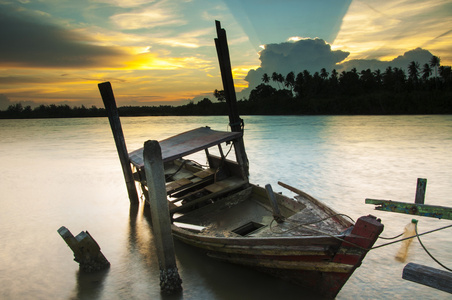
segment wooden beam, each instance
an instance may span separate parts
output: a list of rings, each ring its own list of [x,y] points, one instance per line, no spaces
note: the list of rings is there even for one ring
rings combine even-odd
[[[110,82],[99,83],[98,86],[108,117],[118,153],[124,176],[127,188],[130,203],[135,205],[139,203],[139,200],[132,171],[131,169],[129,157],[125,142],[118,111],[115,100],[112,88]]]
[[[225,29],[221,28],[221,24],[219,21],[215,21],[217,34],[217,38],[214,39],[216,47],[225,95],[229,110],[229,124],[233,132],[243,132],[243,121],[240,117],[238,111],[237,102],[232,72],[230,57]],[[234,145],[237,161],[242,168],[243,172],[243,178],[248,178],[249,174],[249,162],[245,150],[243,137],[234,142]]]
[[[400,202],[389,200],[369,199],[365,199],[365,204],[370,204],[379,205],[375,208],[376,210],[393,212],[430,217],[441,219],[447,219],[452,220],[452,208],[448,207],[420,204],[412,203]]]
[[[156,141],[147,141],[144,145],[143,157],[146,177],[147,181],[154,239],[153,239],[156,246],[159,261],[160,273],[160,286],[163,293],[172,294],[182,289],[181,285],[182,281],[179,276],[175,257],[174,244],[172,236],[171,225],[165,182],[164,168],[160,144]]]
[[[452,273],[447,271],[439,270],[434,268],[413,263],[409,263],[404,267],[402,277],[403,279],[411,281],[431,287],[448,293],[452,293]]]
[[[265,187],[267,194],[268,199],[270,200],[273,212],[273,217],[276,222],[280,223],[284,222],[284,219],[280,212],[274,193],[270,184],[266,184]]]

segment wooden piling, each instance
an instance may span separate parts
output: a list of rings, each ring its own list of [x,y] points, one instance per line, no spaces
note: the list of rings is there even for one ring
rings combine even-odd
[[[417,185],[415,199],[415,203],[418,204],[424,204],[425,198],[426,187],[427,183],[427,179],[422,178],[418,178],[417,181]]]
[[[126,146],[118,111],[115,100],[112,88],[110,82],[99,83],[98,86],[108,117],[118,153],[124,176],[128,192],[130,203],[135,205],[139,203],[138,193],[137,192],[133,175],[130,164],[128,153]]]
[[[243,121],[240,117],[238,111],[235,89],[233,80],[231,64],[228,47],[227,39],[225,30],[221,28],[221,24],[219,21],[215,21],[217,34],[217,38],[215,39],[215,43],[217,52],[225,96],[229,111],[229,123],[232,131],[237,132],[243,132]],[[249,174],[249,162],[246,153],[243,138],[234,143],[234,147],[236,154],[237,160],[241,167],[243,168],[244,178],[248,178]]]
[[[154,240],[157,249],[160,271],[160,281],[161,291],[167,294],[172,294],[182,289],[181,285],[182,281],[178,273],[175,256],[174,245],[171,229],[171,222],[170,218],[166,192],[164,169],[160,144],[156,141],[147,141],[144,145],[143,157],[148,189]]]
[[[408,263],[403,270],[402,278],[411,281],[431,287],[448,293],[452,293],[452,273],[447,271],[439,270],[434,268],[413,263]]]
[[[74,260],[79,263],[80,270],[89,273],[101,270],[108,268],[110,264],[101,251],[99,246],[92,236],[90,235],[88,231],[84,232],[80,232],[75,238],[72,234],[66,227],[63,226],[58,229],[58,232],[73,252],[74,254]]]

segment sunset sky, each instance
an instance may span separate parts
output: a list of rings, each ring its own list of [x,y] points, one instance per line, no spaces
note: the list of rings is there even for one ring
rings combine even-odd
[[[216,36],[214,20],[220,20],[227,33],[236,88],[239,96],[247,97],[248,85],[256,85],[264,73],[310,70],[314,73],[324,67],[330,72],[334,68],[340,71],[355,67],[359,70],[366,68],[384,68],[388,64],[404,67],[411,61],[415,60],[422,64],[433,54],[441,58],[441,65],[452,65],[452,0],[360,0],[327,0],[321,1],[299,0],[35,0],[0,1],[0,109],[6,109],[9,105],[20,101],[23,105],[56,104],[102,106],[97,84],[106,81],[111,82],[119,105],[178,105],[208,97],[213,100],[212,91],[222,88],[214,42]]]

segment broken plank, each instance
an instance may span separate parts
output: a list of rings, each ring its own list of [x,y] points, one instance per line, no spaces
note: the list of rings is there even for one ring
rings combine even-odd
[[[376,210],[393,212],[430,217],[441,219],[447,219],[452,220],[452,208],[448,207],[429,205],[412,203],[400,202],[389,200],[369,199],[365,199],[365,204],[370,204],[379,205],[375,207]]]

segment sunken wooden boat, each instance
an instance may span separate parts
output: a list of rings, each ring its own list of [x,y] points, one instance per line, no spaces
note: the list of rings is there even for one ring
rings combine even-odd
[[[337,213],[324,204],[303,192],[284,184],[279,183],[293,192],[295,196],[289,197],[273,192],[271,186],[261,187],[249,182],[248,158],[245,151],[243,121],[238,114],[225,31],[217,21],[218,39],[215,39],[226,100],[228,105],[230,132],[217,131],[207,127],[197,128],[160,141],[161,154],[163,162],[167,196],[173,236],[183,242],[205,251],[210,257],[233,263],[251,267],[312,289],[329,298],[334,298],[364,258],[382,231],[384,226],[374,216],[362,216],[355,224],[343,215]],[[127,166],[130,161],[133,168],[133,179],[142,187],[144,196],[149,196],[143,157],[143,148],[130,152],[123,167],[128,184]],[[108,112],[112,111],[112,130],[117,131],[120,126],[118,113],[106,103],[115,101],[110,83],[99,87]],[[119,153],[125,148],[122,133],[115,139]],[[129,196],[137,193],[129,190]]]
[[[367,216],[359,218],[355,224],[343,215],[337,213],[321,202],[301,191],[282,183],[279,183],[296,194],[293,198],[274,192],[268,184],[265,188],[249,183],[247,168],[239,162],[246,161],[244,157],[240,157],[240,151],[225,152],[225,146],[229,149],[239,149],[243,142],[243,132],[224,132],[213,130],[208,127],[201,127],[160,141],[165,172],[166,186],[172,223],[172,232],[174,237],[183,242],[203,250],[211,257],[233,263],[251,267],[312,289],[324,296],[334,298],[361,262],[382,231],[384,226],[375,217]],[[147,185],[145,177],[142,148],[128,154],[134,169],[134,177],[145,190]],[[207,166],[186,158],[195,155],[206,158]]]

